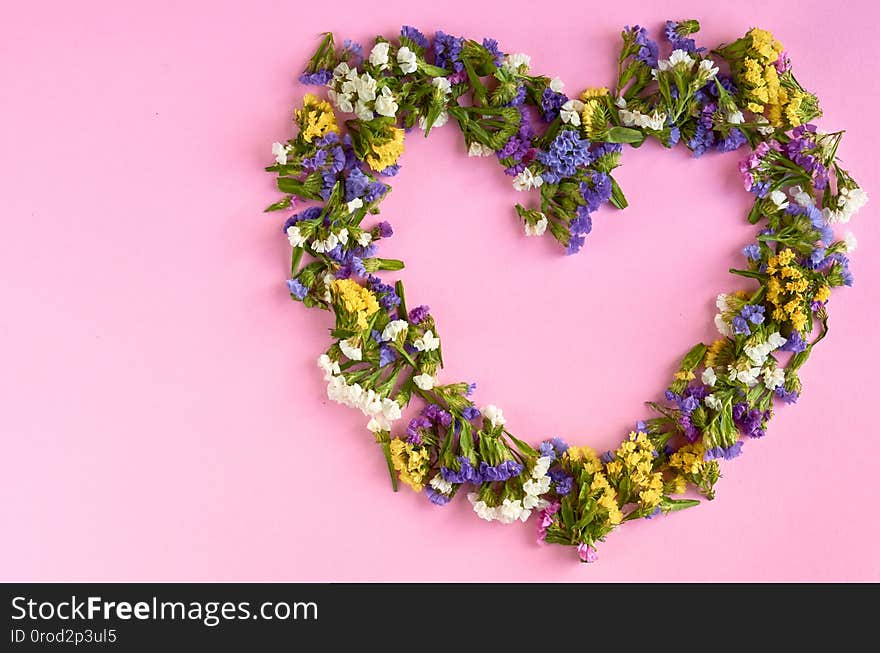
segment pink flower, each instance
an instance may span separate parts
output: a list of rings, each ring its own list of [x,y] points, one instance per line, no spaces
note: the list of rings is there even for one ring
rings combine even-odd
[[[537,539],[538,543],[542,543],[545,538],[547,529],[553,522],[553,515],[560,510],[560,504],[555,502],[541,511],[541,519],[538,525],[537,532]]]
[[[598,557],[596,549],[591,546],[584,543],[578,544],[577,551],[582,562],[589,563],[597,561]]]

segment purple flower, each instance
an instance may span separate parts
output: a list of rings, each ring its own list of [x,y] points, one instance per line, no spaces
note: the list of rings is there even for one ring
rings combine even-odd
[[[332,72],[328,69],[322,69],[312,73],[306,72],[300,75],[299,79],[300,83],[307,85],[326,86],[332,77]]]
[[[541,102],[542,117],[545,122],[551,122],[557,117],[563,104],[569,100],[566,95],[554,91],[548,87],[543,92]]]
[[[285,234],[288,228],[296,224],[301,221],[313,220],[319,217],[322,211],[322,207],[314,206],[316,207],[310,207],[298,214],[289,217],[285,222],[283,226],[282,230]]]
[[[479,417],[481,413],[475,406],[466,406],[462,411],[462,417],[467,420],[471,421]]]
[[[717,144],[717,151],[723,153],[733,151],[739,148],[748,142],[745,136],[738,128],[735,127],[730,129],[727,136]]]
[[[786,351],[794,353],[799,353],[805,351],[807,347],[807,345],[799,331],[794,330],[788,338],[785,344],[780,348],[782,351]]]
[[[393,348],[385,343],[381,343],[379,349],[379,366],[382,367],[392,362],[397,359],[397,355]]]
[[[566,255],[571,255],[575,254],[580,251],[586,239],[582,235],[576,234],[571,234],[568,242],[566,248]]]
[[[526,95],[526,89],[524,85],[519,85],[513,97],[505,106],[516,107],[520,107],[525,103]]]
[[[563,496],[568,495],[572,489],[574,480],[572,476],[562,473],[561,472],[558,478],[554,478],[555,484],[555,490],[558,495]]]
[[[425,492],[430,502],[435,505],[443,506],[449,503],[452,498],[434,489],[431,485],[425,487]]]
[[[370,179],[358,168],[354,168],[349,174],[345,181],[345,201],[348,202],[354,199],[363,197]]]
[[[582,235],[586,235],[590,233],[592,229],[592,219],[588,207],[584,205],[579,205],[576,211],[576,216],[571,222],[569,226],[571,233]]]
[[[579,189],[589,211],[592,212],[598,209],[602,203],[606,202],[610,199],[612,192],[612,185],[610,177],[606,174],[601,172],[594,172],[588,182],[581,182]]]
[[[759,325],[764,322],[764,316],[765,310],[763,306],[755,305],[746,305],[741,309],[740,316],[749,320],[752,324]]]
[[[782,401],[787,404],[792,404],[796,403],[799,397],[799,393],[795,390],[790,391],[786,390],[784,386],[778,386],[775,390],[775,396]]]
[[[464,457],[459,457],[460,467],[460,471],[456,471],[446,467],[440,467],[441,476],[448,482],[458,484],[468,483],[468,482],[476,484],[481,482],[481,478],[479,472],[473,467],[468,458]]]
[[[659,49],[657,43],[650,39],[645,28],[636,25],[633,29],[626,25],[625,31],[630,32],[634,37],[634,43],[640,47],[636,54],[636,58],[652,69],[657,67],[657,62],[659,53]]]
[[[743,248],[742,252],[747,259],[754,261],[760,260],[760,247],[756,244],[750,244]]]
[[[299,300],[302,301],[307,294],[309,290],[306,286],[301,283],[298,279],[288,279],[287,284],[288,288],[291,294]]]
[[[387,310],[391,310],[400,304],[400,298],[397,294],[393,286],[383,283],[379,277],[371,275],[367,277],[368,286],[372,292],[379,296],[378,299],[380,305]]]
[[[392,177],[397,175],[400,169],[400,164],[393,164],[387,167],[381,171],[378,172],[379,175],[388,177]]]
[[[383,221],[376,225],[375,229],[379,238],[387,238],[393,235],[393,230],[390,224],[386,221]]]
[[[549,457],[552,459],[556,459],[556,453],[554,448],[552,444],[548,441],[543,441],[539,447],[539,452],[541,457]]]
[[[667,20],[665,26],[664,34],[667,40],[671,45],[673,50],[680,49],[690,53],[701,52],[706,48],[697,48],[694,40],[686,36],[693,32],[687,22],[678,22]]]
[[[565,441],[557,437],[553,437],[550,441],[554,448],[557,454],[561,456],[564,452],[568,450],[569,446]]]
[[[430,308],[426,305],[419,305],[409,311],[408,319],[413,325],[418,325],[428,317]]]
[[[401,37],[406,38],[410,40],[423,49],[427,49],[429,44],[427,39],[417,28],[405,25],[401,29]]]
[[[461,38],[457,38],[440,31],[436,31],[434,38],[433,50],[435,57],[435,65],[456,72],[460,72],[464,70],[464,65],[460,59],[460,55],[464,40]]]
[[[452,415],[437,404],[427,404],[422,410],[422,415],[432,423],[436,425],[438,424],[444,427],[449,427],[452,421]]]
[[[581,139],[574,130],[566,129],[559,132],[546,152],[542,151],[537,154],[537,160],[546,165],[550,169],[541,174],[545,182],[556,183],[563,178],[574,176],[578,168],[589,164],[593,157],[589,151],[590,141],[586,139]]]
[[[484,38],[482,42],[483,47],[492,55],[496,66],[501,66],[504,58],[504,53],[500,51],[497,40],[489,38]]]
[[[732,415],[736,425],[744,435],[754,438],[759,438],[764,436],[765,432],[763,428],[763,423],[767,416],[763,411],[756,409],[749,409],[748,403],[740,402],[733,406]]]
[[[603,453],[600,457],[600,459],[603,463],[607,464],[613,461],[615,457],[615,452],[608,450]]]

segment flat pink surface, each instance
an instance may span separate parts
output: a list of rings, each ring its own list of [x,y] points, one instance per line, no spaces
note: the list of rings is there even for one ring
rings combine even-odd
[[[367,42],[373,33],[394,34],[401,22],[473,37],[495,36],[505,50],[531,53],[534,70],[564,77],[570,92],[612,82],[620,27],[637,22],[657,30],[666,18],[700,18],[707,46],[734,39],[754,24],[772,30],[788,48],[799,79],[818,94],[826,113],[821,128],[850,130],[839,152],[869,193],[880,195],[876,149],[876,27],[880,15],[875,2],[732,2],[618,3],[536,3],[414,2],[339,3],[178,1],[21,3],[5,12],[0,40],[0,172],[4,230],[0,244],[0,430],[2,434],[0,580],[310,580],[565,580],[570,581],[879,580],[877,400],[880,245],[873,204],[849,225],[861,240],[854,264],[856,286],[833,295],[831,333],[803,371],[805,391],[799,405],[781,408],[765,440],[745,443],[745,456],[725,466],[717,501],[685,513],[625,526],[601,547],[599,565],[579,565],[572,550],[534,544],[534,527],[482,523],[463,500],[440,510],[412,492],[391,493],[383,459],[357,413],[327,402],[315,359],[327,345],[328,316],[290,301],[284,285],[290,247],[280,233],[280,216],[260,213],[277,196],[266,172],[270,143],[291,134],[291,108],[305,90],[294,82],[322,30]],[[548,241],[522,238],[511,206],[519,197],[494,160],[466,159],[457,130],[448,125],[426,141],[413,135],[383,214],[397,229],[384,254],[405,257],[409,302],[430,304],[439,323],[448,366],[441,379],[478,381],[478,402],[502,405],[515,432],[532,443],[553,435],[601,448],[615,444],[646,411],[641,402],[659,397],[682,353],[697,340],[710,341],[714,293],[739,287],[727,272],[754,231],[743,221],[749,198],[740,188],[736,154],[695,159],[651,145],[625,154],[618,178],[632,204],[625,212],[602,211],[582,255],[566,258]]]

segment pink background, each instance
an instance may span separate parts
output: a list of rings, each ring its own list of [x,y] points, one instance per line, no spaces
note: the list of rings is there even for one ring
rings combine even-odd
[[[872,204],[850,225],[861,241],[854,265],[857,286],[834,294],[830,335],[804,370],[802,402],[780,410],[764,441],[745,443],[745,456],[725,467],[717,501],[685,513],[626,526],[601,547],[599,565],[578,565],[569,549],[535,545],[533,524],[506,527],[479,521],[464,501],[440,510],[412,492],[391,493],[383,459],[357,413],[327,402],[315,359],[327,344],[328,317],[289,300],[284,284],[290,249],[279,231],[281,216],[260,213],[276,196],[266,166],[271,142],[288,136],[292,106],[305,90],[294,82],[322,30],[367,42],[373,33],[394,34],[401,22],[473,37],[496,36],[505,50],[531,53],[534,71],[561,75],[571,91],[612,82],[620,27],[637,22],[656,30],[666,17],[703,20],[705,45],[732,40],[754,24],[773,30],[791,53],[799,79],[822,98],[824,130],[849,129],[840,155],[871,194],[879,193],[876,151],[876,3],[787,2],[670,3],[660,12],[650,2],[521,4],[376,2],[328,12],[324,3],[288,2],[20,3],[5,13],[0,41],[0,165],[4,231],[0,244],[0,396],[3,439],[0,580],[627,580],[879,580],[876,387],[880,243]],[[714,293],[738,287],[726,269],[741,262],[739,250],[755,232],[743,220],[749,197],[740,189],[736,154],[695,159],[651,145],[626,153],[618,178],[633,206],[624,212],[602,211],[583,254],[566,259],[551,242],[522,238],[511,206],[519,197],[494,161],[465,159],[457,130],[449,125],[425,141],[413,136],[383,215],[396,226],[384,254],[405,257],[409,302],[429,304],[438,319],[448,366],[441,379],[478,381],[477,401],[502,405],[516,434],[532,442],[554,435],[602,449],[615,443],[646,412],[641,402],[659,397],[680,355],[697,340],[710,341]]]

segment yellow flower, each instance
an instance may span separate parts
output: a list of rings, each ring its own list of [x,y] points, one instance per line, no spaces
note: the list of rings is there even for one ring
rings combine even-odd
[[[599,98],[607,96],[609,93],[609,89],[606,87],[592,87],[585,90],[581,95],[581,100],[585,102],[590,99],[595,98]]]
[[[409,443],[396,438],[391,440],[390,445],[392,464],[402,482],[410,486],[414,491],[419,492],[423,489],[428,471],[429,453],[427,449],[417,448]]]
[[[326,100],[319,100],[314,94],[305,94],[302,109],[295,112],[296,119],[300,127],[302,137],[307,142],[312,142],[314,138],[319,138],[330,132],[338,132],[339,130],[332,107]]]
[[[385,169],[395,164],[404,150],[404,130],[396,127],[389,128],[390,138],[384,142],[380,144],[374,142],[370,144],[371,150],[366,155],[366,161],[373,170],[380,171]]]
[[[753,28],[749,33],[751,40],[752,49],[768,63],[775,62],[782,48],[778,41],[775,40],[769,31]]]
[[[787,265],[793,261],[795,257],[795,253],[789,248],[785,248],[776,257],[781,265]]]
[[[355,315],[357,328],[364,330],[368,327],[368,318],[379,310],[379,305],[373,293],[350,279],[342,279],[331,282],[331,288],[346,312]]]
[[[693,371],[687,370],[689,371],[681,371],[677,372],[674,376],[675,380],[684,381],[689,381],[695,379],[695,375]]]
[[[606,477],[600,473],[596,473],[593,477],[590,487],[590,492],[598,492],[610,487]]]
[[[672,480],[671,492],[675,494],[682,494],[686,491],[687,487],[687,481],[684,476],[678,475]]]
[[[714,367],[717,359],[719,355],[727,343],[726,339],[718,339],[711,344],[708,348],[705,359],[705,367]]]
[[[830,300],[831,292],[831,288],[827,285],[822,285],[817,291],[814,297],[814,301],[820,302],[824,302]]]
[[[743,62],[744,69],[743,76],[746,82],[756,87],[762,85],[764,82],[762,74],[763,72],[761,65],[755,60],[747,57]]]
[[[791,126],[796,127],[801,124],[800,109],[805,96],[801,92],[794,92],[785,108],[785,116]]]
[[[807,318],[804,313],[799,311],[799,312],[792,314],[790,320],[793,328],[799,331],[802,331],[806,325]]]
[[[655,489],[650,489],[648,490],[644,490],[638,494],[642,507],[650,509],[655,507],[659,504],[662,497],[662,492]]]

